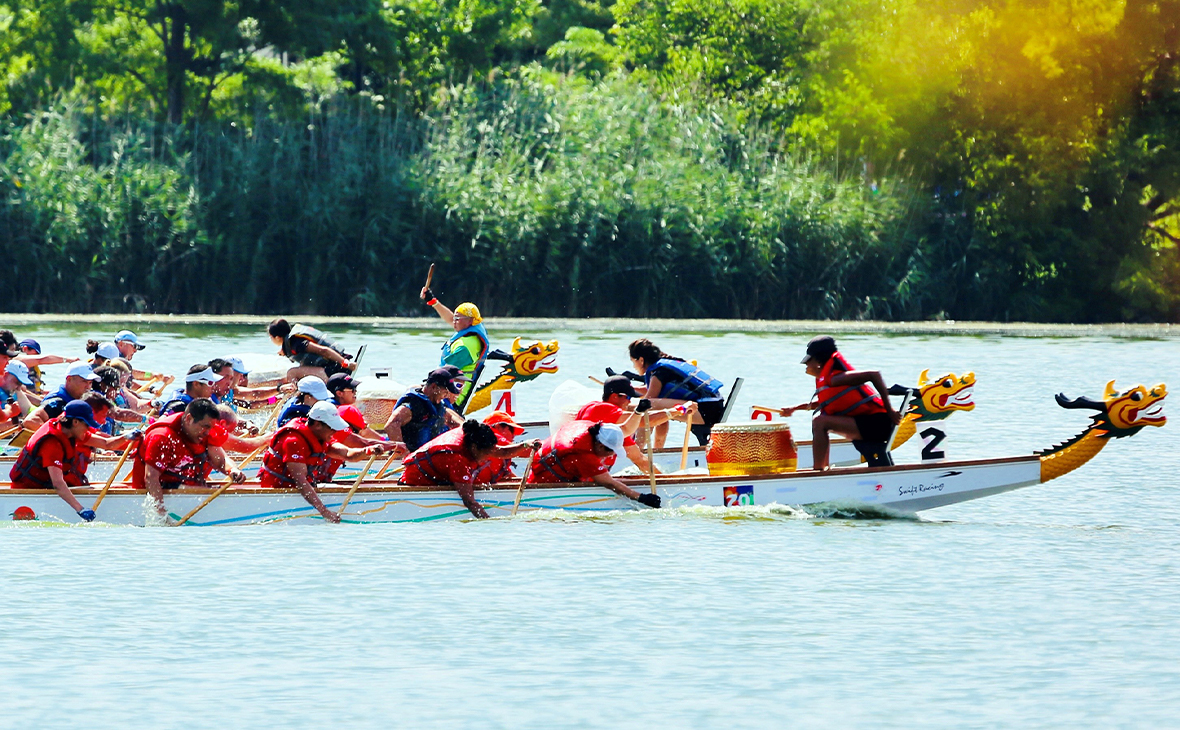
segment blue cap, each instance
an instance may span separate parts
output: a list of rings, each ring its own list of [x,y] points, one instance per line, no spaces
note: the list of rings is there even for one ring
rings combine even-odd
[[[18,347],[27,347],[34,350],[38,354],[42,353],[41,347],[37,341],[33,339],[26,339],[18,342]]]
[[[125,342],[124,341],[132,343],[138,350],[143,350],[146,346],[139,343],[137,336],[132,332],[128,330],[122,330],[116,334],[114,341],[116,342]]]
[[[232,369],[239,374],[248,375],[250,371],[246,367],[240,358],[236,357],[231,357],[227,360],[231,365]]]
[[[66,404],[63,413],[66,417],[79,419],[86,423],[91,427],[97,429],[102,428],[96,421],[92,407],[84,401],[80,400],[73,400]]]

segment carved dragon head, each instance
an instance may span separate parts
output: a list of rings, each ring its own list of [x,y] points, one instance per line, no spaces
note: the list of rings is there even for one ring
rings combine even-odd
[[[960,377],[951,372],[934,379],[929,379],[929,370],[923,370],[919,377],[917,397],[912,399],[910,411],[918,416],[916,420],[925,421],[941,420],[948,417],[955,411],[969,411],[974,409],[973,390],[976,380],[974,373],[970,372]]]
[[[1064,408],[1097,410],[1098,414],[1094,416],[1093,430],[1101,432],[1101,436],[1120,438],[1133,435],[1146,426],[1162,426],[1167,422],[1163,412],[1163,402],[1167,394],[1166,386],[1162,382],[1149,389],[1142,385],[1138,385],[1121,392],[1116,389],[1113,379],[1106,386],[1102,403],[1086,397],[1080,397],[1071,401],[1062,394],[1056,396],[1057,403]]]
[[[521,338],[517,336],[512,345],[511,362],[505,364],[505,369],[519,382],[531,380],[543,373],[553,373],[558,371],[558,367],[555,362],[556,354],[559,349],[559,342],[554,340],[545,345],[539,341],[526,345],[522,345]]]

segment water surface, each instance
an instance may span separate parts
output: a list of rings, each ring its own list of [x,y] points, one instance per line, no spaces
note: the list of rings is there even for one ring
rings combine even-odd
[[[781,508],[630,513],[586,520],[560,514],[480,523],[167,529],[0,524],[0,579],[3,584],[0,680],[6,691],[5,725],[16,727],[702,727],[1175,727],[1180,695],[1178,439],[1171,424],[1112,444],[1086,468],[1049,484],[903,519],[844,519]],[[946,421],[948,457],[1021,454],[1059,442],[1083,429],[1088,416],[1056,407],[1052,394],[1100,396],[1106,381],[1180,384],[1177,344],[1151,340],[848,336],[840,344],[855,366],[883,369],[888,382],[913,383],[922,369],[977,373],[976,411]],[[798,363],[805,337],[682,333],[656,339],[667,352],[694,359],[721,379],[747,378],[736,408],[806,401],[812,387]],[[626,367],[625,346],[637,333],[492,332],[495,345],[506,348],[515,334],[561,341],[560,372],[521,387],[517,402],[525,419],[545,419],[549,392],[563,380]],[[190,364],[229,352],[271,350],[260,330],[143,331],[148,345],[136,365],[181,372]],[[421,378],[437,359],[439,331],[341,331],[344,341],[370,344],[366,365],[390,365],[403,383]],[[33,333],[48,351],[79,354],[85,331],[48,327]]]

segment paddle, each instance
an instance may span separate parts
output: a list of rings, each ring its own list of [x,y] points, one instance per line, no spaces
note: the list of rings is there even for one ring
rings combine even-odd
[[[650,426],[650,420],[648,412],[643,413],[644,427],[647,438],[647,453],[649,464],[650,489],[652,494],[657,494],[655,469],[654,464],[654,434]]]
[[[516,515],[521,502],[526,482],[531,470],[531,454],[530,459],[526,463],[515,497],[514,504],[512,509],[511,516],[515,516]]]
[[[429,289],[432,279],[435,268],[435,264],[431,263],[428,270],[428,275],[425,283],[424,288]]]
[[[15,434],[21,430],[22,426],[17,425],[7,430],[0,434],[0,440],[7,438]]]
[[[227,478],[207,499],[183,517],[175,526],[182,526],[205,507],[228,489],[233,483],[232,478]],[[253,450],[239,466],[239,471],[252,461],[255,456],[264,450],[267,446],[261,446],[254,451]]]
[[[685,423],[686,429],[681,452],[681,459],[679,469],[681,471],[686,470],[688,453],[690,442],[692,419],[692,413],[686,413],[686,419]]]
[[[589,379],[593,382],[599,385],[604,385],[604,381],[601,380],[593,376],[588,376],[588,380]]]
[[[337,512],[337,514],[342,517],[346,508],[372,466],[379,454],[373,454],[357,477]]]
[[[112,485],[130,453],[137,443],[133,441],[128,443],[112,472],[91,508],[91,510],[96,512]]]
[[[280,400],[275,406],[264,425],[260,430],[259,433],[265,433],[278,417],[286,401]]]
[[[378,480],[382,479],[386,476],[386,472],[398,455],[394,451],[379,470],[375,478]]]

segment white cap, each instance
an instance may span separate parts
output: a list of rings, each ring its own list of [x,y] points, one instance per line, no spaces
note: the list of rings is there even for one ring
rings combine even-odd
[[[185,376],[185,383],[203,382],[212,385],[220,381],[221,377],[214,372],[211,368],[206,367],[204,370],[190,374]]]
[[[609,448],[617,455],[621,457],[625,457],[624,440],[624,435],[619,425],[603,423],[600,427],[596,440],[601,444]]]
[[[234,371],[240,374],[248,375],[250,371],[246,367],[241,359],[237,357],[231,357],[227,359]]]
[[[28,368],[23,362],[16,360],[10,360],[6,367],[5,371],[13,375],[21,383],[26,386],[33,386],[34,384],[30,377]]]
[[[332,396],[323,380],[313,375],[301,378],[297,383],[298,392],[307,394],[313,396],[319,401],[330,401]]]
[[[113,342],[105,342],[98,345],[96,355],[105,359],[112,359],[120,357],[121,354],[117,345]]]
[[[339,415],[337,407],[325,400],[321,400],[312,406],[307,417],[309,421],[313,420],[323,423],[336,431],[339,431],[348,429],[348,423]]]
[[[66,374],[67,377],[74,376],[94,381],[100,380],[100,377],[94,374],[90,364],[82,361],[79,361],[70,366]]]

